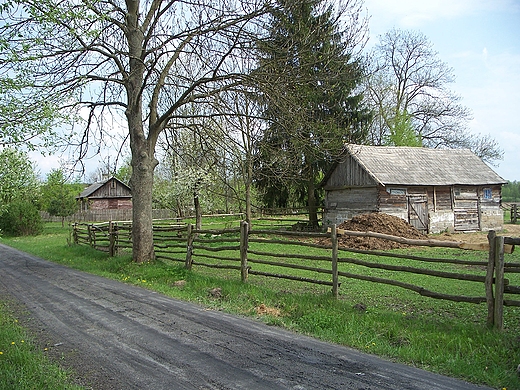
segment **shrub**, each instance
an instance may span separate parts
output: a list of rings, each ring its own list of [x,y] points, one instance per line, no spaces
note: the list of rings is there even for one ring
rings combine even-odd
[[[37,235],[43,231],[43,223],[37,207],[32,202],[25,200],[17,200],[8,204],[0,215],[0,229],[4,234],[13,236],[32,235]]]

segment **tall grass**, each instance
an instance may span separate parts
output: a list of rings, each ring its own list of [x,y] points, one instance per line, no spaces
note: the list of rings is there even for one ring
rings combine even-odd
[[[68,232],[55,224],[48,224],[44,235],[34,237],[2,239],[4,243],[25,250],[41,257],[79,269],[158,291],[171,296],[228,312],[255,317],[265,322],[415,366],[497,388],[520,389],[520,380],[515,370],[520,362],[520,308],[507,307],[505,314],[506,330],[501,332],[486,328],[486,306],[430,299],[400,288],[353,280],[343,280],[338,301],[332,298],[329,287],[255,276],[251,276],[248,283],[243,284],[237,271],[218,270],[199,267],[187,272],[179,263],[161,261],[145,264],[134,264],[128,255],[113,258],[84,246],[67,246]],[[430,281],[417,275],[405,274],[399,277],[420,285],[431,283],[435,291],[482,295],[482,290],[470,291],[476,284],[465,284],[459,281],[445,280]],[[454,256],[448,249],[418,249],[434,257]],[[475,260],[487,256],[482,252],[463,252],[460,256]],[[520,262],[520,254],[516,251],[507,261]],[[511,274],[511,284],[520,285],[518,274]],[[469,267],[458,266],[467,273],[480,271]],[[209,293],[218,287],[219,294]],[[235,222],[225,220],[226,227]],[[374,276],[383,271],[373,270]]]

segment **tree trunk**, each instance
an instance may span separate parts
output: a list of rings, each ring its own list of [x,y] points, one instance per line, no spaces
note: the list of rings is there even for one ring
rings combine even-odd
[[[252,204],[251,206],[252,199],[251,192],[253,172],[253,167],[252,156],[248,149],[246,156],[246,161],[247,167],[246,167],[245,190],[246,215],[245,219],[248,224],[248,228],[251,229],[252,223]]]
[[[309,222],[310,226],[314,228],[318,228],[317,204],[316,205],[315,188],[314,168],[311,162],[308,162],[308,202]]]
[[[184,217],[184,208],[181,204],[178,198],[177,197],[176,203],[177,213],[177,217],[182,218]]]
[[[154,260],[155,256],[154,252],[153,237],[152,200],[153,175],[157,162],[153,156],[143,150],[140,153],[135,146],[132,149],[132,174],[130,182],[132,193],[133,210],[132,237],[133,260],[138,263]],[[143,142],[141,149],[146,149],[148,142]]]
[[[126,17],[126,35],[128,42],[130,71],[125,80],[125,85],[127,96],[127,105],[125,113],[127,118],[130,141],[132,174],[130,180],[130,186],[132,190],[132,201],[133,205],[132,238],[133,260],[138,263],[155,260],[153,240],[152,199],[153,176],[154,170],[158,163],[155,157],[155,145],[159,130],[153,122],[150,115],[147,139],[144,130],[142,104],[142,90],[145,67],[141,59],[144,38],[142,29],[139,25],[139,0],[126,0],[128,11]]]
[[[132,172],[130,180],[130,185],[132,192],[132,238],[133,260],[139,263],[154,260],[152,208],[152,194],[154,169],[159,164],[154,155],[155,138],[146,138],[143,126],[142,103],[137,86],[142,85],[142,77],[136,71],[127,86],[129,104],[126,113],[129,128]]]
[[[313,175],[309,177],[308,192],[308,203],[309,219],[309,223],[313,228],[317,228],[318,227],[317,204],[316,205],[315,188],[314,179]],[[311,170],[312,172],[312,167]]]
[[[199,230],[202,228],[202,221],[201,223],[202,218],[202,214],[201,209],[198,192],[195,192],[194,195],[194,204],[196,220],[196,229]]]

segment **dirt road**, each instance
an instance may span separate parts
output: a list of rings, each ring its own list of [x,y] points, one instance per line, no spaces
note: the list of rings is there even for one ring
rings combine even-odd
[[[247,319],[209,310],[143,289],[66,268],[0,245],[0,293],[3,299],[10,297],[25,305],[28,315],[24,316],[22,323],[29,326],[50,347],[48,353],[58,357],[62,363],[76,369],[78,381],[95,389],[303,389],[451,389],[484,389],[467,383],[406,366],[393,363],[347,348],[322,342]]]

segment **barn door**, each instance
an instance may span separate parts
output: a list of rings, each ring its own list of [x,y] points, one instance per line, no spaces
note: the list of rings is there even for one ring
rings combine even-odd
[[[472,231],[479,230],[480,226],[479,209],[477,189],[476,187],[460,187],[454,189],[454,227],[456,231]]]
[[[409,223],[421,232],[428,233],[429,226],[428,209],[427,199],[426,195],[413,195],[408,197],[408,211]]]

